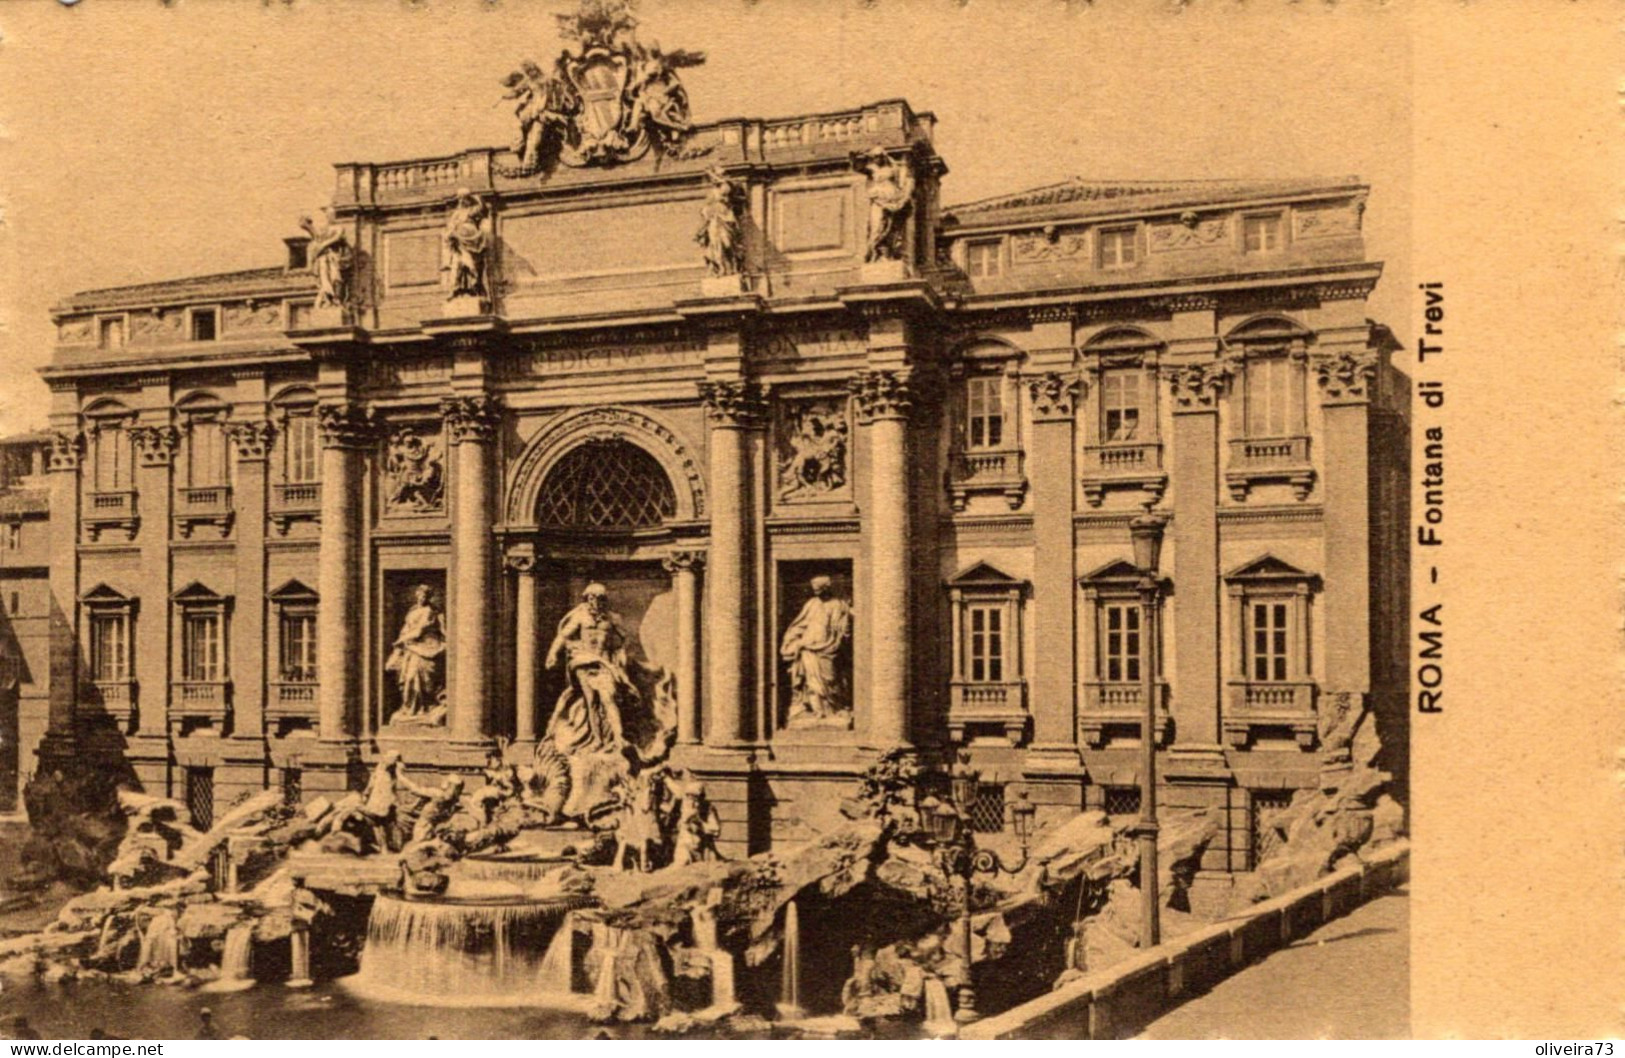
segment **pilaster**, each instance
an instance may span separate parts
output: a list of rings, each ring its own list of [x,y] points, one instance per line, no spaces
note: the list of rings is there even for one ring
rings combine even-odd
[[[536,662],[538,649],[537,632],[536,557],[530,550],[515,549],[505,557],[505,567],[514,574],[515,586],[514,684],[515,688],[515,741],[522,744],[533,744],[537,737],[537,679]]]
[[[882,748],[912,743],[909,693],[912,661],[911,567],[910,506],[908,463],[908,427],[913,398],[908,367],[860,371],[848,384],[854,398],[859,428],[865,432],[869,464],[868,489],[861,506],[867,515],[864,526],[865,565],[869,573],[870,602],[868,639],[870,684],[868,743]]]
[[[79,432],[76,413],[53,412],[51,444],[48,460],[51,538],[48,581],[50,594],[49,645],[49,696],[46,741],[57,745],[41,746],[42,757],[57,751],[66,752],[74,734],[75,709],[79,682],[78,647],[78,554],[80,502],[80,469],[85,440]]]
[[[266,419],[262,377],[238,379],[238,394],[252,398],[238,403],[233,413],[242,418],[227,425],[227,434],[237,461],[233,493],[235,512],[235,600],[230,641],[234,738],[257,740],[263,739],[267,668],[276,665],[276,641],[266,628],[264,539],[266,526],[268,456],[275,431]]]
[[[360,632],[363,564],[361,550],[362,466],[374,434],[370,419],[358,403],[330,398],[317,405],[317,415],[322,447],[321,525],[318,558],[318,590],[317,649],[319,734],[324,741],[350,741],[359,734],[362,660]]]
[[[693,744],[700,742],[702,729],[701,701],[698,684],[700,672],[700,624],[702,620],[698,579],[705,560],[705,552],[693,550],[674,550],[663,561],[664,568],[672,575],[677,605],[676,691],[678,718],[678,744]]]
[[[1075,408],[1087,392],[1073,365],[1073,350],[1068,346],[1028,357],[1033,371],[1024,377],[1032,418],[1032,433],[1028,454],[1029,473],[1035,485],[1032,493],[1034,568],[1043,572],[1033,582],[1033,634],[1036,659],[1030,705],[1033,716],[1033,749],[1039,752],[1074,749],[1077,739],[1076,702],[1077,693],[1076,568],[1073,523],[1075,487]]]

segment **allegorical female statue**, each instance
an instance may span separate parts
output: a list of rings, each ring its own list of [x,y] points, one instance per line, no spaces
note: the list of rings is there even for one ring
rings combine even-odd
[[[901,256],[899,244],[903,221],[912,203],[915,183],[913,175],[906,161],[899,163],[879,147],[858,158],[858,164],[868,177],[867,197],[869,202],[868,237],[865,261],[898,260]]]
[[[695,241],[701,245],[708,272],[711,276],[729,276],[739,274],[743,247],[737,208],[738,186],[714,165],[707,173],[710,183],[706,199],[700,210],[701,224],[695,235]]]
[[[431,587],[421,584],[413,589],[413,604],[408,610],[385,666],[386,671],[394,673],[398,682],[401,704],[391,722],[428,722],[428,715],[437,705],[442,682],[441,664],[446,648],[442,614],[433,604]]]
[[[584,589],[581,602],[564,616],[544,661],[547,668],[565,667],[566,684],[554,709],[545,736],[564,755],[619,752],[624,746],[622,707],[634,707],[640,700],[639,692],[627,673],[626,640],[618,615],[609,609],[607,591],[602,584],[592,583]]]
[[[459,188],[444,229],[441,271],[449,274],[449,298],[463,297],[488,298],[487,261],[491,238],[487,221],[488,209],[484,200],[466,188]]]
[[[310,238],[306,251],[307,268],[317,279],[316,308],[345,308],[350,300],[350,273],[353,261],[353,254],[344,231],[333,224],[330,210],[323,209],[324,226],[319,231],[310,216],[301,217],[299,222]]]
[[[851,609],[846,601],[832,596],[832,582],[828,576],[815,576],[809,584],[812,594],[786,632],[781,645],[781,657],[789,663],[791,695],[789,724],[818,726],[832,721],[844,723],[849,721],[851,705],[848,683],[841,669],[839,654],[851,634]]]

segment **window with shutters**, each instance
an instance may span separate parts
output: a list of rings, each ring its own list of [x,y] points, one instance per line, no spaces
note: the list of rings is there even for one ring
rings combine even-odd
[[[87,646],[86,684],[82,688],[82,699],[89,705],[99,707],[102,714],[120,723],[132,719],[136,703],[134,671],[134,657],[136,601],[105,584],[98,584],[80,598],[85,623]]]
[[[961,741],[990,728],[1018,745],[1026,733],[1027,716],[1023,670],[1021,624],[1026,585],[984,562],[978,562],[948,580],[952,622],[952,650],[953,674],[950,683],[949,729],[951,737]]]
[[[1281,483],[1291,487],[1293,497],[1301,501],[1309,498],[1314,481],[1307,421],[1307,369],[1309,333],[1297,323],[1281,318],[1265,318],[1240,327],[1224,339],[1239,369],[1230,386],[1231,437],[1226,479],[1234,501],[1244,501],[1260,483]]]
[[[1314,659],[1310,641],[1314,598],[1319,583],[1316,577],[1268,553],[1225,576],[1229,598],[1227,647],[1228,691],[1223,725],[1229,741],[1240,749],[1258,740],[1294,740],[1304,748],[1312,748],[1316,736]]]
[[[1079,579],[1084,605],[1080,609],[1080,620],[1092,621],[1093,634],[1088,641],[1091,655],[1083,667],[1082,699],[1078,713],[1081,741],[1096,749],[1110,744],[1137,742],[1143,733],[1146,666],[1149,658],[1154,672],[1153,694],[1156,700],[1156,739],[1160,742],[1168,735],[1170,720],[1160,650],[1147,640],[1145,618],[1139,593],[1140,573],[1128,559],[1116,559]],[[1157,597],[1158,614],[1170,589],[1165,580]],[[1158,620],[1158,644],[1164,641]]]

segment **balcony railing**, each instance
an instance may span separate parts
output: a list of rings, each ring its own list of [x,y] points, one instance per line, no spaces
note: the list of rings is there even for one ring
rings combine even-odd
[[[1138,734],[1144,723],[1143,686],[1138,683],[1091,682],[1084,683],[1084,697],[1079,717],[1080,737],[1086,744],[1096,748],[1104,745],[1109,731]],[[1168,705],[1168,687],[1159,679],[1156,683],[1156,720],[1154,736],[1158,744],[1166,743],[1171,721]]]
[[[987,725],[1002,728],[1008,740],[1014,745],[1019,744],[1026,730],[1028,715],[1025,698],[1026,681],[978,682],[955,680],[950,685],[950,705],[948,719],[950,737],[956,741],[963,741],[969,725]]]
[[[1230,459],[1225,478],[1235,500],[1244,501],[1252,484],[1262,481],[1283,481],[1291,485],[1297,500],[1307,499],[1316,476],[1310,462],[1309,439],[1306,435],[1274,438],[1243,438],[1230,440]]]
[[[139,523],[136,504],[137,493],[132,490],[106,490],[93,492],[89,494],[83,519],[91,540],[99,540],[101,532],[109,529],[123,529],[129,539],[134,539]]]
[[[1027,488],[1023,454],[1018,448],[1000,449],[957,449],[950,453],[947,486],[954,511],[964,510],[970,495],[978,493],[1003,493],[1011,509],[1020,508]]]
[[[189,720],[200,720],[222,725],[229,714],[230,704],[230,682],[223,680],[184,680],[174,682],[171,687],[170,720],[172,725],[179,727]]]
[[[120,723],[128,721],[135,711],[137,696],[135,681],[128,679],[94,680],[84,689],[84,696],[93,706],[98,706],[102,713]]]
[[[319,517],[322,489],[320,482],[274,483],[272,490],[269,517],[278,532],[285,535],[291,522],[302,519],[315,520]]]
[[[1155,441],[1141,442],[1115,442],[1086,446],[1084,450],[1084,466],[1080,481],[1087,501],[1092,506],[1100,506],[1108,488],[1133,488],[1151,490],[1159,496],[1166,487],[1167,477],[1162,468],[1162,443]]]
[[[1316,739],[1317,725],[1315,710],[1316,683],[1309,681],[1273,682],[1231,681],[1227,688],[1227,706],[1223,724],[1227,740],[1239,749],[1247,746],[1263,728],[1289,729],[1301,748],[1312,748]]]
[[[209,485],[205,486],[185,487],[177,489],[175,519],[178,530],[183,537],[189,537],[197,525],[208,524],[218,526],[222,537],[228,534],[233,517],[232,488],[225,485]]]
[[[274,719],[315,716],[318,684],[312,681],[276,681],[271,684],[270,698],[266,708],[267,718]]]

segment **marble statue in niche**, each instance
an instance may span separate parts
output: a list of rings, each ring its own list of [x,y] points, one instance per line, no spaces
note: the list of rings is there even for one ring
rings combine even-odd
[[[488,300],[487,261],[492,240],[489,228],[489,209],[484,199],[465,187],[458,189],[443,233],[441,270],[448,276],[448,299],[467,297]]]
[[[435,606],[432,589],[427,584],[419,584],[413,590],[413,603],[406,613],[384,669],[397,679],[400,697],[400,705],[390,722],[394,724],[442,725],[445,715],[443,661],[447,646],[441,610]]]
[[[865,261],[901,260],[903,223],[912,204],[915,180],[906,160],[899,162],[879,147],[854,158],[854,165],[868,176],[868,236]]]
[[[402,427],[390,435],[384,470],[387,481],[385,493],[386,506],[390,509],[426,512],[440,509],[443,501],[444,477],[443,460],[437,446],[410,427]]]
[[[706,172],[710,183],[705,201],[700,210],[701,224],[695,235],[695,241],[701,245],[708,274],[717,277],[737,275],[742,269],[743,245],[738,207],[739,185],[728,177],[719,166],[713,166]]]
[[[851,727],[851,693],[847,658],[843,650],[851,637],[852,617],[850,603],[834,596],[831,577],[819,575],[809,581],[810,595],[785,633],[780,648],[781,659],[787,663],[790,686],[789,727]]]
[[[318,231],[311,216],[300,217],[299,224],[311,238],[306,250],[307,269],[317,278],[316,308],[346,308],[351,300],[350,281],[354,257],[345,232],[334,224],[331,209],[323,208],[323,227]]]
[[[785,406],[784,430],[781,437],[778,491],[780,500],[803,500],[819,498],[843,489],[847,483],[848,431],[845,400],[832,398],[791,403]]]

